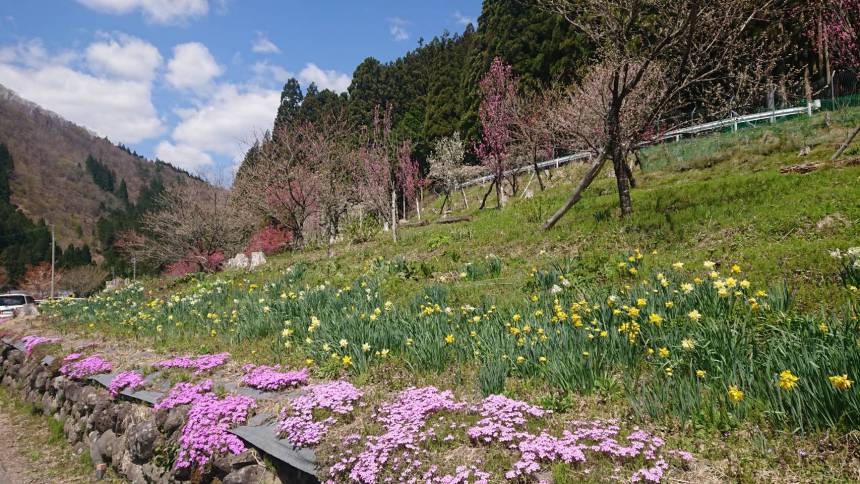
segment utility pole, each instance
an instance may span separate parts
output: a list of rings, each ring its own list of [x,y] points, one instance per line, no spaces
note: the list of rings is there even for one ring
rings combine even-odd
[[[54,226],[52,223],[51,228],[51,274],[50,295],[50,299],[54,300],[55,288],[55,233]]]

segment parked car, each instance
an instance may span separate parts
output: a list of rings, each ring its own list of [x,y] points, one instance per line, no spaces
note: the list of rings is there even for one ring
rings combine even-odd
[[[0,318],[5,318],[17,316],[37,315],[39,314],[36,302],[33,297],[28,294],[21,292],[11,292],[13,293],[0,294]]]

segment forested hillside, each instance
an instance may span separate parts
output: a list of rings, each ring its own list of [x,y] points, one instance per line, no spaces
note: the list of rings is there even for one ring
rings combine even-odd
[[[93,258],[98,260],[107,259],[108,265],[121,273],[126,263],[117,257],[113,244],[119,230],[134,227],[141,212],[152,206],[156,197],[164,188],[188,180],[190,175],[165,163],[146,160],[123,146],[119,146],[19,97],[13,92],[0,85],[0,209],[3,215],[0,225],[0,257],[4,270],[3,282],[14,283],[21,278],[27,266],[50,260],[50,225],[55,226],[60,265],[64,265],[63,252],[67,253],[65,265],[89,264]]]

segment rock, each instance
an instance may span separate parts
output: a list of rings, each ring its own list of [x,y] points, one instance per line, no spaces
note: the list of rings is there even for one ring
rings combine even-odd
[[[831,229],[850,226],[850,223],[841,213],[837,212],[832,214],[827,215],[816,223],[816,227],[817,231],[821,232],[828,231]]]
[[[810,155],[812,149],[808,146],[804,146],[798,153],[797,157],[804,157]]]
[[[227,261],[224,265],[225,270],[239,270],[248,269],[250,262],[247,256],[243,253],[238,253],[232,258]]]
[[[213,466],[225,474],[227,474],[247,466],[256,465],[262,461],[257,451],[253,449],[249,449],[239,454],[230,454],[230,453],[216,457],[213,461]]]
[[[165,435],[170,435],[185,424],[186,419],[189,407],[185,405],[172,408],[173,409],[162,409],[156,412],[155,422]]]
[[[263,252],[253,252],[251,255],[249,266],[248,265],[249,270],[253,270],[265,264],[266,260],[265,256]]]
[[[260,465],[247,466],[232,472],[223,479],[223,484],[276,484],[278,481],[276,477],[264,467]]]
[[[128,437],[128,448],[131,458],[134,463],[144,463],[150,461],[154,455],[160,435],[154,421],[144,421],[129,428]]]
[[[96,458],[96,454],[100,456],[102,462],[112,462],[115,451],[115,447],[118,439],[112,430],[108,430],[100,435],[96,440],[91,447],[91,454],[95,463]]]
[[[112,453],[110,460],[115,467],[119,467],[120,465],[127,456],[127,439],[125,435],[120,435],[113,444]]]
[[[96,405],[90,418],[90,424],[93,429],[101,433],[114,428],[116,421],[115,405],[109,400],[105,399]]]

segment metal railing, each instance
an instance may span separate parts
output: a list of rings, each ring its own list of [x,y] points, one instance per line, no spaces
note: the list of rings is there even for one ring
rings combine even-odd
[[[668,131],[648,144],[671,140],[679,141],[684,135],[693,135],[705,132],[731,127],[733,131],[737,131],[739,125],[766,120],[773,122],[778,118],[804,114],[811,116],[813,111],[821,108],[821,100],[815,100],[806,106],[767,111],[741,116],[733,116],[725,119]],[[540,170],[547,168],[558,168],[563,165],[576,161],[592,158],[596,154],[590,151],[581,151],[572,154],[538,163],[536,167]],[[460,183],[458,189],[491,181],[495,175],[487,175]],[[530,165],[506,171],[503,176],[506,176],[534,171],[534,165]]]

